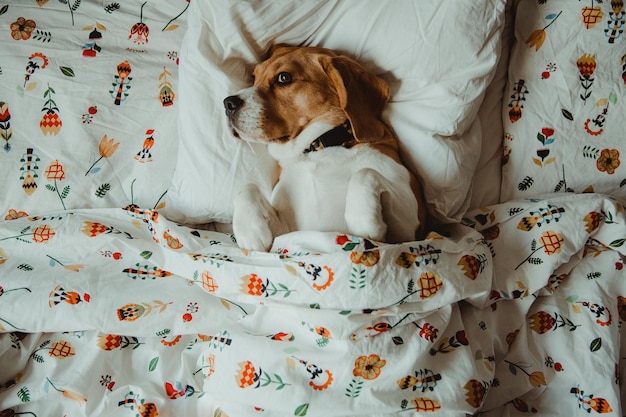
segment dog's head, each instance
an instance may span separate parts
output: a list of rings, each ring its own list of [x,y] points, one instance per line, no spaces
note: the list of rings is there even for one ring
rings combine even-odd
[[[375,141],[384,135],[384,128],[377,119],[389,97],[389,87],[384,81],[349,58],[338,55],[329,49],[314,47],[297,47],[278,45],[269,50],[268,58],[255,67],[253,86],[225,99],[224,104],[227,115],[235,136],[247,140],[268,143],[285,143],[297,137],[301,131],[315,121],[337,126],[349,118],[356,141],[367,142]]]

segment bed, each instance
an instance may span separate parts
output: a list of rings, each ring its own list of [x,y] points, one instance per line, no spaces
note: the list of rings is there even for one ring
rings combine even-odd
[[[595,414],[622,416],[626,393],[621,380],[626,352],[621,326],[626,317],[626,164],[619,160],[626,155],[626,55],[623,1],[512,0],[364,1],[188,1],[0,0],[0,409],[0,416],[379,416],[396,415],[565,416]],[[230,229],[233,194],[243,182],[255,181],[267,193],[278,171],[264,149],[231,139],[224,118],[221,99],[250,83],[250,70],[271,44],[279,42],[332,47],[359,61],[389,82],[393,96],[383,115],[398,133],[407,166],[423,179],[429,211],[441,226],[420,241],[392,245],[340,233],[296,232],[277,237],[269,253],[240,250]]]

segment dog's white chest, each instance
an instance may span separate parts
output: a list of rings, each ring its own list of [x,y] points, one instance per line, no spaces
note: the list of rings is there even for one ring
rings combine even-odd
[[[294,164],[288,164],[283,167],[279,181],[272,193],[271,204],[277,210],[278,214],[287,224],[290,230],[308,230],[331,231],[346,230],[345,215],[346,197],[349,181],[353,174],[353,166],[347,163],[347,158],[339,157],[335,154],[346,154],[350,151],[342,149],[334,149],[329,152],[321,152],[317,155],[313,155]]]

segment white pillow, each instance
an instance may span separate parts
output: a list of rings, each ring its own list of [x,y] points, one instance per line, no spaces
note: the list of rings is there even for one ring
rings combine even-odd
[[[180,75],[180,144],[177,167],[168,196],[166,215],[185,223],[231,222],[233,193],[244,183],[254,181],[268,194],[276,177],[275,164],[263,147],[237,141],[231,137],[222,106],[223,98],[250,84],[251,69],[273,43],[323,46],[349,55],[390,83],[392,98],[383,115],[399,135],[407,165],[422,178],[430,211],[442,219],[458,221],[469,205],[469,189],[481,148],[480,127],[474,121],[485,90],[493,74],[499,53],[500,30],[503,22],[504,0],[449,0],[429,1],[397,0],[386,2],[375,0],[282,1],[253,0],[244,2],[191,2],[188,27],[181,52]]]
[[[540,195],[549,192],[580,192],[593,191],[626,198],[626,93],[626,35],[618,28],[611,43],[614,25],[623,25],[624,13],[615,15],[619,2],[596,2],[595,6],[563,0],[553,0],[541,5],[534,0],[521,0],[517,9],[516,20],[516,43],[513,47],[509,70],[509,79],[503,109],[505,163],[503,167],[502,200]],[[517,96],[523,97],[521,111],[516,111]]]

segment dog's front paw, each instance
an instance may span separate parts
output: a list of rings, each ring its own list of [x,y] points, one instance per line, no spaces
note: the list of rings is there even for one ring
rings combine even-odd
[[[244,224],[241,229],[233,226],[233,229],[238,246],[243,249],[254,251],[263,251],[267,252],[271,247],[273,241],[273,237],[270,229],[267,224],[259,223],[254,224],[251,222],[248,224]]]
[[[253,185],[248,185],[238,194],[235,200],[233,218],[233,231],[238,244],[242,249],[258,251],[269,251],[273,241],[273,234],[270,227],[271,220],[277,216],[274,209],[260,192],[257,186]]]

